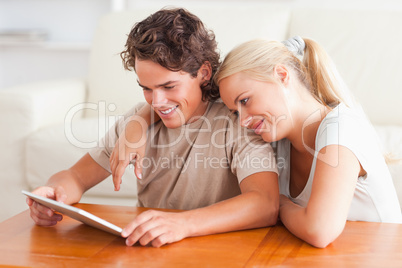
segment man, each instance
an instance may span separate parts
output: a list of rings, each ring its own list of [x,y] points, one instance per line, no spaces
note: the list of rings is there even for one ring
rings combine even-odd
[[[130,246],[137,242],[143,245],[151,244],[156,247],[188,237],[273,225],[277,221],[279,205],[279,194],[276,167],[272,148],[255,135],[242,132],[236,122],[236,118],[219,100],[219,91],[211,80],[219,65],[219,56],[214,35],[208,31],[197,17],[183,9],[165,9],[157,12],[136,25],[129,34],[125,51],[121,53],[126,69],[135,69],[146,100],[160,119],[149,127],[145,155],[141,160],[143,171],[138,177],[138,191],[139,205],[147,207],[181,209],[186,211],[173,213],[150,210],[139,215],[123,229],[122,235]],[[71,204],[79,201],[84,192],[109,176],[113,172],[115,190],[119,190],[121,174],[115,174],[117,163],[109,163],[113,148],[125,124],[121,119],[103,140],[103,145],[87,154],[69,169],[53,175],[45,186],[37,188],[34,193]],[[63,218],[28,198],[33,220],[39,225],[54,225]],[[127,113],[125,118],[130,118],[147,107],[140,105]]]

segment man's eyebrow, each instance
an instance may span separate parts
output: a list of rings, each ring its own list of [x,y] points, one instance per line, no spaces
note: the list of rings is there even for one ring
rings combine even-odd
[[[168,81],[164,83],[157,85],[156,84],[156,88],[161,87],[167,86],[167,85],[178,82],[177,80],[170,80],[172,81]],[[140,87],[145,88],[149,88],[145,86],[140,84],[140,83],[137,79],[137,83],[138,83]]]
[[[141,83],[137,80],[138,85],[143,88],[148,88],[144,86],[140,84]]]
[[[177,80],[170,80],[172,81],[168,81],[162,84],[158,85],[157,86],[157,87],[161,87],[166,86],[170,84],[178,82]]]

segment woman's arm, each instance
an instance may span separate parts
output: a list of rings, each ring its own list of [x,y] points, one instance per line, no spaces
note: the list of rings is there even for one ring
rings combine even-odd
[[[134,171],[138,179],[141,179],[142,175],[141,174],[142,170],[141,161],[145,153],[147,129],[152,124],[160,120],[160,119],[149,104],[146,104],[134,115],[130,117],[125,129],[121,134],[117,142],[116,143],[109,160],[112,173],[113,181],[116,191],[120,190],[121,179],[126,168],[132,160],[136,159]]]
[[[240,186],[242,193],[236,197],[216,203],[207,207],[176,213],[163,212],[150,210],[143,213],[138,216],[124,228],[122,236],[127,237],[126,244],[130,246],[138,242],[144,246],[151,242],[154,247],[159,247],[165,244],[175,242],[187,237],[206,235],[239,230],[262,227],[273,225],[278,221],[279,198],[278,179],[276,172],[261,172],[250,175],[241,182]]]
[[[294,203],[286,197],[281,194],[280,201],[280,216],[281,220],[288,230],[298,237],[312,245],[318,247],[323,248],[333,241],[340,235],[344,228],[359,174],[362,168],[355,155],[346,147],[335,145],[328,145],[319,152],[312,186],[311,195],[306,208],[304,208]]]

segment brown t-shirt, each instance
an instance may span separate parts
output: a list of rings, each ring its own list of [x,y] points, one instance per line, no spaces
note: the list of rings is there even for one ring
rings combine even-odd
[[[194,122],[175,129],[169,129],[160,121],[150,126],[148,131],[146,152],[142,162],[143,166],[142,179],[137,181],[139,206],[158,208],[183,209],[193,209],[207,206],[235,196],[241,193],[239,185],[243,179],[255,173],[268,171],[278,173],[273,150],[269,144],[264,142],[259,136],[239,126],[237,117],[231,113],[222,102],[218,101],[209,104],[204,115]],[[94,149],[90,153],[91,157],[104,168],[110,172],[109,158],[119,134],[126,122],[122,119],[115,124],[101,141],[99,147]],[[140,104],[125,115],[125,119],[136,113],[144,104]]]

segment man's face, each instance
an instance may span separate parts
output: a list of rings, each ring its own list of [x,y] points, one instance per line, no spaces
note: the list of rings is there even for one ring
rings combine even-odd
[[[135,64],[135,68],[138,78],[138,84],[142,87],[146,101],[150,104],[161,119],[166,127],[171,128],[176,128],[188,123],[195,121],[204,114],[208,103],[202,101],[202,93],[200,85],[204,82],[200,73],[195,79],[188,73],[182,71],[176,72],[171,71],[154,62],[147,60],[136,60]]]

